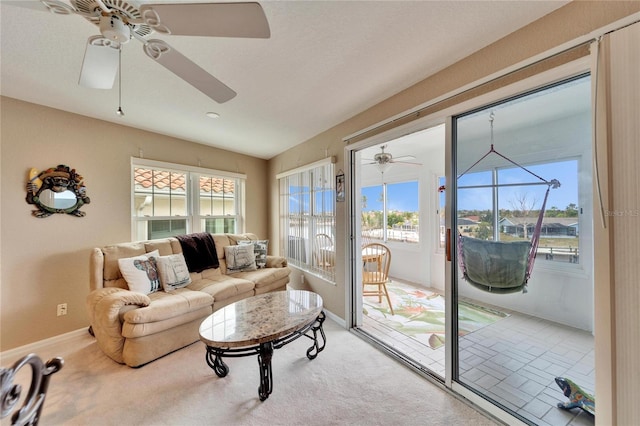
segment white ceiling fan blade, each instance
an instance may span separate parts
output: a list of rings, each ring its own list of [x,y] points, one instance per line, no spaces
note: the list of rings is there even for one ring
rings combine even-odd
[[[90,88],[103,89],[111,89],[113,85],[118,68],[119,60],[119,44],[111,42],[110,40],[98,35],[89,38],[86,48],[79,80],[79,85]]]
[[[392,161],[392,163],[397,164],[411,165],[416,166],[422,166],[422,164],[420,163],[411,162],[403,161]]]
[[[236,96],[236,92],[214,77],[202,68],[161,40],[149,40],[144,46],[144,50],[147,55],[212,99],[219,103],[223,103],[231,99]]]
[[[51,10],[42,3],[38,1],[37,2],[20,0],[2,0],[2,4],[5,5],[17,6],[25,9],[29,9],[43,12],[47,12]],[[64,5],[68,8],[71,6]]]
[[[404,155],[406,156],[394,157],[393,156],[393,161],[396,162],[402,162],[408,160],[415,160],[416,157],[412,155]]]
[[[260,4],[253,2],[245,3],[204,3],[182,4],[157,4],[143,5],[140,9],[143,21],[157,32],[176,35],[229,37],[270,38],[270,29],[264,12]]]

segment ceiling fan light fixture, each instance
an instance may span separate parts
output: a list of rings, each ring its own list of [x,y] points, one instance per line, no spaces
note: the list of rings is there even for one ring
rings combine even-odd
[[[215,112],[208,112],[205,114],[208,118],[215,119],[216,119],[220,117],[220,114],[219,114]]]
[[[127,43],[131,37],[131,32],[129,26],[123,22],[123,20],[117,15],[113,14],[108,16],[101,16],[99,25],[101,34],[106,38],[112,41],[120,43]]]
[[[388,162],[379,162],[381,163],[377,163],[376,166],[381,173],[385,173],[392,165],[392,163]]]

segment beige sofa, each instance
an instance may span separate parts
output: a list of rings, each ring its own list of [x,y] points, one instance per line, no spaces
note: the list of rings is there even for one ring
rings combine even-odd
[[[259,240],[255,234],[212,234],[220,264],[219,268],[211,268],[198,273],[190,273],[191,283],[185,287],[169,291],[159,291],[147,294],[130,291],[120,272],[118,259],[138,256],[156,250],[163,256],[182,252],[181,243],[175,238],[171,238],[118,244],[93,249],[90,260],[90,293],[87,298],[87,308],[92,331],[101,350],[114,361],[133,367],[140,366],[199,340],[198,328],[202,320],[219,308],[250,296],[273,291],[285,290],[291,271],[283,257],[267,256],[266,267],[252,271],[227,274],[224,246],[237,245],[240,240]]]

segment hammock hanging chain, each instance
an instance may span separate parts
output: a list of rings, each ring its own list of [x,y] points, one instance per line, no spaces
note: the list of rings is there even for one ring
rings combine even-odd
[[[491,138],[491,143],[490,150],[461,174],[457,177],[458,179],[464,175],[483,160],[489,155],[493,153],[499,156],[517,167],[522,169],[543,182],[553,187],[554,189],[560,186],[560,182],[554,178],[552,181],[548,181],[535,173],[531,171],[500,153],[494,149],[494,134],[493,125],[495,114],[494,116],[493,110],[490,114],[490,120]]]

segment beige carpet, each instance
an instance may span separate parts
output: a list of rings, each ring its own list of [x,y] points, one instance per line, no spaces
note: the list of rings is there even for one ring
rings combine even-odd
[[[330,320],[326,320],[327,346],[314,361],[306,359],[305,352],[312,341],[303,337],[273,353],[273,393],[265,402],[259,402],[257,391],[259,381],[256,357],[230,358],[224,360],[230,368],[228,377],[220,378],[206,365],[204,345],[199,342],[137,369],[119,365],[104,356],[88,333],[61,347],[43,350],[40,354],[44,359],[57,355],[65,358],[65,367],[53,376],[40,425],[327,425],[491,425],[495,423]]]

